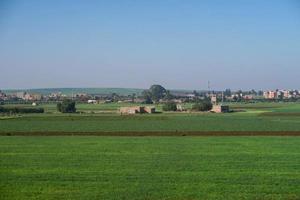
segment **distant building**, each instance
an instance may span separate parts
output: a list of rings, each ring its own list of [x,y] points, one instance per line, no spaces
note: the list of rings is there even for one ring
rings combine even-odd
[[[263,94],[264,98],[267,99],[269,98],[269,91],[264,91]]]
[[[212,107],[211,112],[220,113],[224,113],[229,112],[229,106],[221,105],[213,105],[213,109]]]
[[[88,100],[87,103],[90,104],[97,104],[97,100]]]
[[[217,96],[216,95],[212,95],[211,98],[211,102],[213,105],[217,105]]]
[[[121,107],[120,109],[120,113],[123,114],[137,114],[141,113],[139,114],[144,113],[155,113],[155,108],[153,107],[145,106],[147,107],[138,106],[134,106],[132,107]]]
[[[15,95],[16,97],[20,99],[24,99],[25,98],[25,94],[27,93],[24,92],[17,92]]]
[[[247,100],[251,100],[255,98],[254,97],[253,95],[245,95],[244,94],[243,99]]]
[[[212,95],[211,98],[211,102],[213,106],[211,110],[209,111],[217,113],[222,113],[229,112],[229,106],[226,106],[218,104],[217,97],[216,95]],[[223,94],[222,95],[223,97]]]
[[[177,111],[186,111],[186,109],[181,105],[183,104],[178,104],[176,105]]]
[[[42,95],[40,94],[31,94],[31,100],[35,100],[40,101],[42,99]]]
[[[6,94],[0,90],[0,99],[5,99],[6,98]]]
[[[291,98],[292,96],[291,94],[290,96],[290,91],[286,90],[284,90],[283,93],[283,97],[286,98]]]
[[[20,92],[16,92],[14,96],[20,99],[27,100],[27,101],[31,101],[35,100],[36,101],[40,101],[42,99],[42,95],[40,94],[31,94],[27,92],[23,92],[24,91]]]
[[[276,91],[265,91],[263,95],[265,97],[263,98],[270,99],[274,99],[278,97],[278,95]]]

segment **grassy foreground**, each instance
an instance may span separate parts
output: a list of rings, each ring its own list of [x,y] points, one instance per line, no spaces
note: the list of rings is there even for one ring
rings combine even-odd
[[[300,137],[294,137],[79,137],[14,137],[1,137],[0,144],[0,199],[154,199],[300,199],[300,194]]]

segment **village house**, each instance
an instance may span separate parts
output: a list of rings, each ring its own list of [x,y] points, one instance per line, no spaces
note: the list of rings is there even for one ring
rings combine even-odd
[[[213,109],[212,107],[211,112],[220,113],[224,113],[229,112],[229,106],[221,105],[213,105]]]
[[[283,97],[286,98],[290,98],[291,97],[290,92],[291,91],[285,90],[283,92]]]
[[[263,94],[264,98],[269,99],[273,99],[277,98],[277,92],[275,91],[265,91]]]
[[[147,107],[139,106],[134,106],[132,107],[121,107],[120,109],[120,113],[123,114],[137,114],[141,113],[139,114],[146,113],[155,113],[155,108],[153,107],[145,106]]]
[[[252,95],[248,94],[250,95],[245,95],[244,94],[243,99],[247,100],[251,100],[254,99],[254,95]]]
[[[17,92],[16,91],[15,96],[20,99],[24,99],[26,93],[24,92]]]
[[[229,112],[229,106],[221,105],[223,104],[218,104],[216,95],[212,95],[211,98],[211,102],[213,105],[212,109],[209,111],[216,113],[222,113]]]

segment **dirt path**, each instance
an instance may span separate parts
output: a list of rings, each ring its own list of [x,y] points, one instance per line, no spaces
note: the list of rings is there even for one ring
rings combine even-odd
[[[208,131],[210,132],[204,131],[195,131],[191,132],[187,131],[185,132],[181,131],[177,131],[152,132],[146,131],[144,132],[0,132],[0,136],[300,136],[300,131]]]

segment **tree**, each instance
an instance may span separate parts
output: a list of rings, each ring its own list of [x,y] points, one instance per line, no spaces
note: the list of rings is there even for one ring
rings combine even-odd
[[[120,96],[116,93],[112,93],[111,95],[112,101],[116,102],[120,100]]]
[[[58,103],[57,105],[57,109],[59,112],[66,113],[74,113],[76,112],[75,101],[68,99],[64,99],[63,101]]]
[[[168,94],[166,89],[160,85],[152,85],[149,90],[144,90],[142,94],[143,97],[146,101],[157,102],[161,99],[163,99]]]
[[[253,88],[250,92],[250,94],[255,95],[257,95],[257,93]]]
[[[209,101],[201,101],[196,103],[192,106],[192,110],[197,111],[208,111],[212,109],[212,103]]]
[[[169,90],[167,90],[165,95],[164,98],[166,100],[170,100],[174,98],[172,94],[171,94]]]
[[[232,94],[230,89],[226,89],[224,93],[225,98],[226,97],[230,97]]]
[[[149,90],[150,92],[152,101],[157,102],[165,96],[167,92],[165,88],[160,85],[152,85]]]
[[[131,96],[131,101],[134,102],[135,102],[136,94],[134,92]]]
[[[176,111],[177,109],[177,107],[176,103],[172,102],[167,102],[169,103],[165,103],[162,108],[163,111]]]
[[[199,97],[201,95],[195,90],[194,89],[193,93],[195,97]]]
[[[152,104],[153,103],[151,98],[151,94],[149,90],[144,90],[142,93],[143,98],[145,99],[144,103],[148,104]]]

